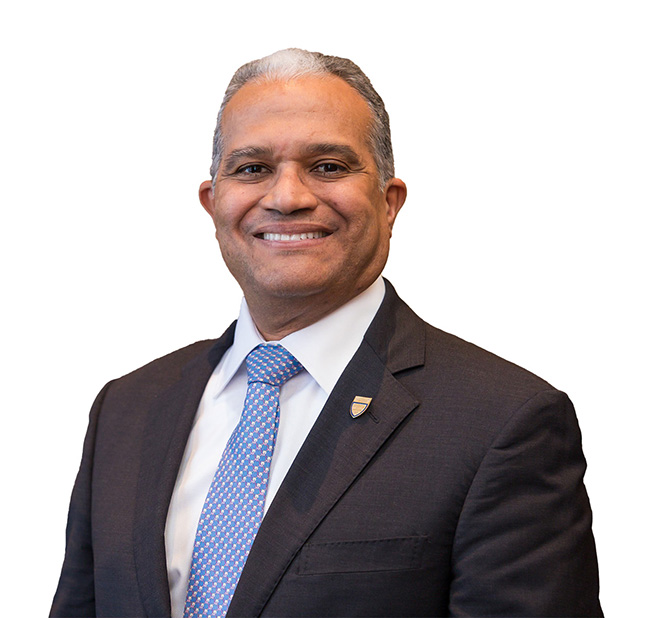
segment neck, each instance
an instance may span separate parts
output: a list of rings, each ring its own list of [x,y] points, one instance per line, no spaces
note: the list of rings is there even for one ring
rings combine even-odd
[[[312,325],[336,310],[364,290],[358,290],[343,299],[328,297],[315,299],[311,297],[305,298],[270,298],[259,299],[252,295],[246,295],[246,301],[252,318],[259,332],[266,341],[278,341],[292,333]]]

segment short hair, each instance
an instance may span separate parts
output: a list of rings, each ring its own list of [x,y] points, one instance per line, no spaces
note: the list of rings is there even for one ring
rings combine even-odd
[[[223,113],[225,108],[235,94],[248,82],[259,83],[265,81],[286,81],[305,76],[331,74],[342,79],[359,93],[367,103],[371,112],[371,122],[368,128],[369,145],[372,151],[379,175],[379,181],[381,189],[395,175],[389,118],[382,99],[376,91],[368,78],[355,63],[348,59],[294,48],[277,51],[270,55],[243,65],[234,74],[225,92],[218,115],[213,142],[212,164],[210,170],[214,184],[223,154],[223,135],[221,129]]]

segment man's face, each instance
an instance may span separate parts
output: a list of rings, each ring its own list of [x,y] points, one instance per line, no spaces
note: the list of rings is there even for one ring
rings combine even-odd
[[[202,203],[213,219],[223,258],[249,300],[265,301],[273,298],[312,297],[315,303],[326,299],[329,306],[338,307],[370,285],[380,274],[387,258],[392,225],[406,194],[403,182],[392,179],[382,191],[379,186],[378,172],[366,137],[371,117],[366,101],[352,88],[336,76],[300,78],[287,83],[277,82],[244,85],[225,107],[222,123],[224,150],[213,193],[208,182],[202,184],[200,194]]]

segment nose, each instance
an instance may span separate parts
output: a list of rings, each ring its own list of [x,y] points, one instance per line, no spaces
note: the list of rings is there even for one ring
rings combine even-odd
[[[295,211],[307,209],[314,209],[318,204],[318,199],[305,183],[299,171],[293,167],[288,167],[277,170],[275,180],[267,192],[259,202],[262,207],[269,210],[274,210],[284,214],[289,214]]]

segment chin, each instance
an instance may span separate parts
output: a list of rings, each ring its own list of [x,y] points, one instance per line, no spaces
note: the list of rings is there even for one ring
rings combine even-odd
[[[328,287],[324,285],[319,285],[302,280],[280,281],[270,281],[266,280],[262,285],[256,285],[257,289],[261,294],[269,297],[286,298],[306,297],[323,293]]]
[[[260,298],[299,298],[322,294],[333,288],[334,281],[329,276],[319,276],[311,270],[301,272],[281,273],[275,272],[257,273],[251,282],[250,286]]]

